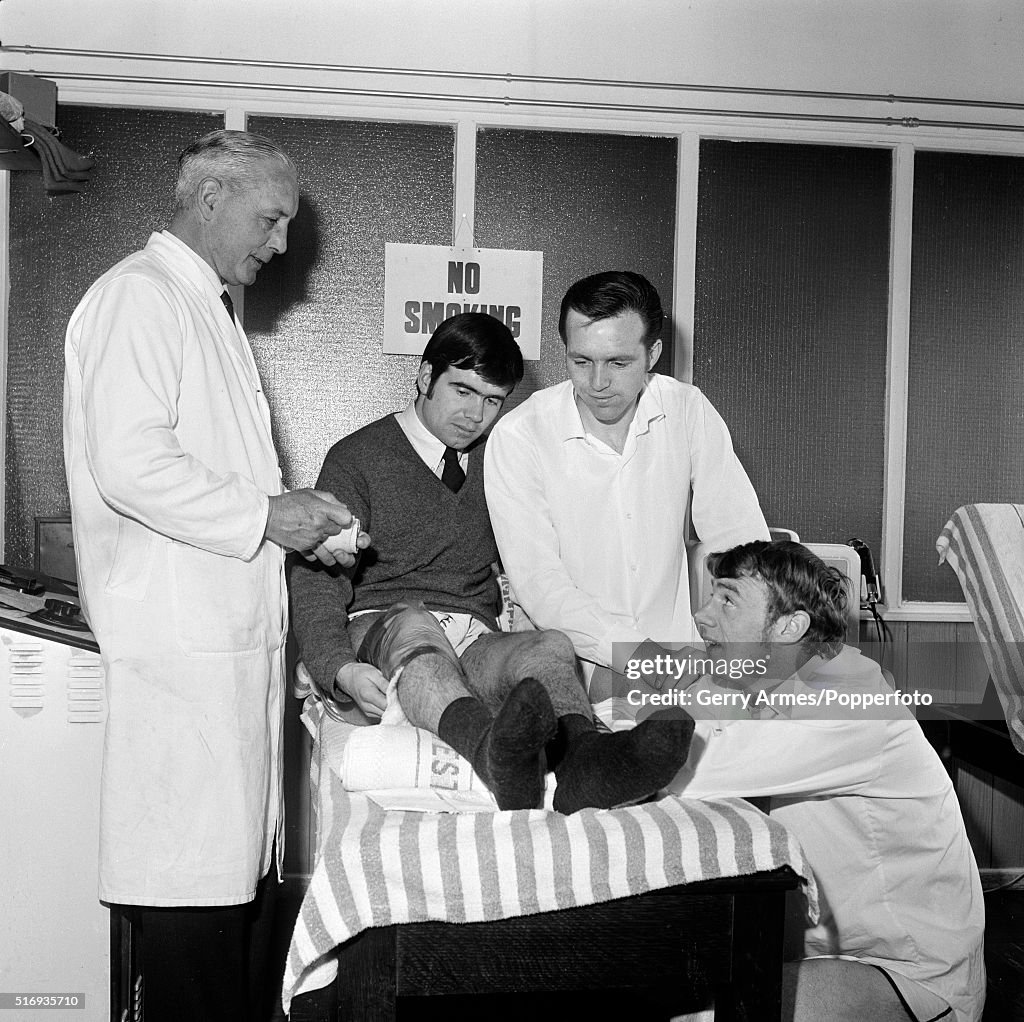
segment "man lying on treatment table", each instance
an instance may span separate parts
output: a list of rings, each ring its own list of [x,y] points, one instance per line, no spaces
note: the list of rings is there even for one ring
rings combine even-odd
[[[878,665],[844,644],[846,594],[842,576],[797,543],[760,541],[739,546],[708,560],[714,584],[710,600],[694,617],[712,658],[730,665],[746,661],[750,672],[740,681],[704,678],[679,693],[679,706],[709,706],[712,689],[750,696],[747,714],[727,713],[734,719],[698,720],[690,760],[669,788],[680,795],[707,798],[731,796],[770,797],[770,813],[798,838],[816,877],[822,909],[819,925],[798,933],[800,960],[787,968],[783,1018],[804,1022],[853,1020],[974,1022],[981,1017],[985,988],[983,953],[984,907],[977,869],[951,782],[919,726],[884,679]]]
[[[493,564],[499,559],[482,488],[485,436],[523,372],[522,356],[507,326],[486,314],[467,312],[442,322],[429,341],[415,382],[416,398],[401,412],[383,417],[334,444],[325,460],[317,486],[342,500],[374,539],[352,570],[301,562],[290,573],[293,622],[305,665],[322,694],[376,722],[386,711],[434,733],[469,761],[503,809],[536,809],[542,801],[545,765],[555,772],[554,809],[567,815],[585,807],[608,808],[652,797],[668,783],[686,760],[693,724],[690,718],[649,719],[627,733],[598,733],[570,641],[558,630],[497,632],[500,595]]]

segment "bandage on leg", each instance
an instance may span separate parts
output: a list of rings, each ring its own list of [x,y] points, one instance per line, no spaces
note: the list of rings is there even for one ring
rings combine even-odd
[[[396,672],[418,656],[428,653],[436,654],[449,661],[461,677],[462,671],[458,657],[437,620],[422,604],[396,603],[373,622],[360,645],[357,656],[360,661],[373,664],[387,680],[393,678]]]

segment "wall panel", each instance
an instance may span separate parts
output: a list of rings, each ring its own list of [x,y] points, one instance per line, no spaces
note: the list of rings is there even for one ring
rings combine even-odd
[[[963,595],[954,573],[938,565],[934,542],[953,511],[962,504],[981,502],[1024,502],[1024,258],[1024,157],[918,152],[915,157],[915,183],[907,444],[906,500],[903,554],[904,599],[963,602]]]
[[[482,247],[544,251],[544,287],[541,360],[527,363],[527,374],[509,406],[522,401],[531,391],[565,380],[564,350],[557,332],[559,306],[566,289],[579,278],[606,269],[630,269],[643,273],[658,288],[667,316],[671,314],[677,149],[675,138],[499,129],[478,131],[476,162],[476,243]],[[664,350],[656,370],[671,373],[672,329],[667,321],[663,334]]]
[[[222,116],[205,113],[61,105],[59,119],[65,144],[97,161],[93,176],[81,193],[47,197],[39,174],[27,171],[11,173],[10,236],[10,283],[8,349],[5,558],[9,564],[32,565],[35,516],[67,513],[69,504],[63,462],[62,425],[63,347],[65,329],[73,309],[93,281],[118,260],[143,246],[152,231],[162,229],[169,219],[178,152],[204,133],[224,125]]]
[[[882,529],[883,438],[887,327],[891,155],[889,150],[704,140],[700,148],[693,381],[708,394],[731,428],[737,450],[755,486],[769,524],[793,529],[807,542],[843,542],[856,535],[878,551]]]
[[[244,320],[273,413],[276,442],[288,486],[312,485],[327,450],[336,440],[384,414],[401,409],[414,394],[413,381],[420,361],[412,356],[382,354],[385,243],[450,244],[453,206],[454,128],[449,125],[387,123],[278,117],[249,117],[249,129],[272,138],[284,147],[299,167],[301,196],[299,214],[290,229],[288,253],[270,262],[246,297]]]

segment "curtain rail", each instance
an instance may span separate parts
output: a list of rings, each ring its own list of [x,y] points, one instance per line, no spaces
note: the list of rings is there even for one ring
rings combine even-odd
[[[0,52],[50,56],[67,56],[106,59],[186,63],[222,66],[406,77],[425,77],[500,82],[514,84],[571,86],[758,96],[852,102],[877,102],[1003,110],[1024,110],[1024,103],[887,94],[763,88],[572,77],[427,69],[374,67],[286,61],[248,60],[239,58],[207,57],[20,45],[0,46]],[[622,109],[639,109],[625,105]]]
[[[521,98],[357,88],[279,83],[222,81],[150,76],[91,74],[59,71],[37,72],[53,79],[133,85],[151,85],[194,88],[294,93],[412,101],[470,103],[507,107],[600,111],[608,113],[650,113],[674,116],[703,116],[720,118],[855,124],[913,129],[920,128],[969,129],[976,131],[1024,132],[1024,125],[903,117],[724,109],[720,108],[670,106],[647,104]]]

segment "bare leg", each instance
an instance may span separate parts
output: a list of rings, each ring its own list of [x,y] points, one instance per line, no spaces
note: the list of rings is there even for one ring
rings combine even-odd
[[[505,697],[496,716],[467,690],[460,663],[437,620],[421,606],[394,605],[371,626],[359,648],[360,658],[374,664],[388,678],[401,668],[397,689],[398,700],[411,724],[432,731],[469,761],[494,795],[501,809],[535,809],[543,798],[544,748],[555,730],[555,716],[544,689],[533,678],[520,681]]]
[[[554,630],[511,633],[497,632],[481,636],[462,654],[461,661],[468,689],[493,710],[499,706],[516,682],[526,677],[534,677],[541,681],[547,691],[556,715],[581,714],[589,718],[592,714],[590,703],[584,688],[571,641],[561,632]]]
[[[472,698],[462,675],[443,654],[423,653],[406,663],[397,686],[397,695],[403,711],[411,724],[437,734],[440,721],[445,709],[458,699]]]
[[[888,980],[872,967],[856,962],[828,959],[817,959],[788,964],[784,969],[782,1018],[788,1022],[818,1022],[826,1019],[830,1022],[908,1022],[908,1015]]]

